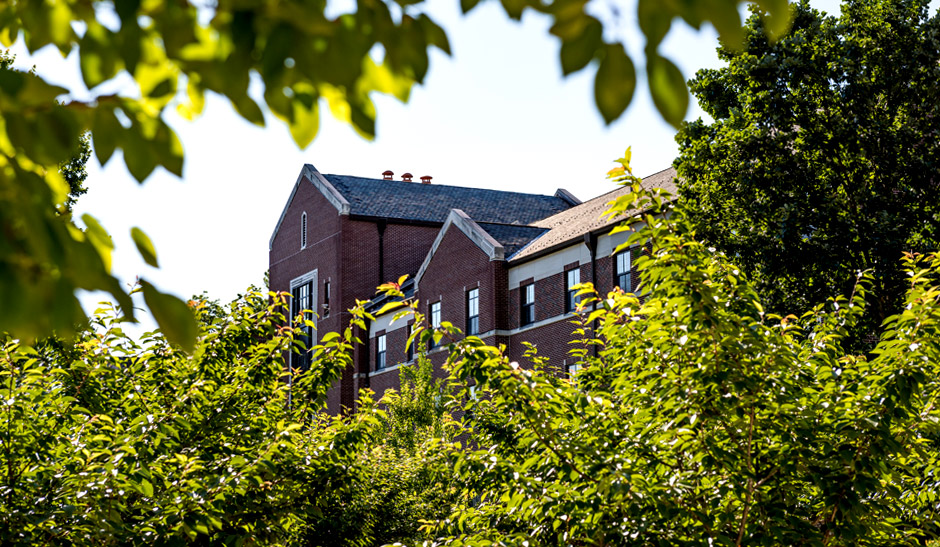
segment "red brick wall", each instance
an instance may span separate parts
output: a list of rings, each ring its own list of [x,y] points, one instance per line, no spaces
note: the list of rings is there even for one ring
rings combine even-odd
[[[337,210],[313,185],[308,179],[303,178],[289,206],[269,252],[269,279],[271,291],[290,291],[290,280],[318,269],[317,312],[322,314],[324,293],[323,283],[329,281],[331,285],[331,312],[328,317],[321,317],[317,322],[318,340],[327,332],[340,330],[343,320],[338,312],[341,308],[337,296],[341,291],[339,262],[342,218]],[[336,414],[340,407],[340,392],[337,385],[330,390],[327,397],[328,412]],[[301,215],[305,210],[307,214],[307,247],[301,250]]]
[[[403,274],[414,276],[427,254],[440,228],[430,226],[417,226],[398,224],[386,224],[383,238],[384,279],[380,277],[379,258],[379,225],[374,221],[356,220],[344,217],[342,221],[342,265],[343,277],[341,306],[344,324],[348,322],[350,315],[344,311],[353,307],[357,299],[362,300],[374,298],[376,287],[388,281],[395,281]],[[356,381],[350,376],[343,384],[340,399],[342,405],[352,408],[359,388],[367,385],[363,377]],[[363,374],[374,369],[374,349],[370,345],[357,348],[358,373]],[[391,365],[393,357],[390,352],[388,358]],[[367,334],[359,339],[364,341],[368,338]],[[401,353],[405,349],[402,342]]]
[[[384,256],[385,263],[384,267],[386,279],[381,282],[397,281],[400,276],[405,275],[412,277],[416,274],[426,257],[441,227],[404,225],[400,224],[388,224],[384,236],[385,249]]]
[[[444,236],[420,282],[416,296],[420,299],[421,313],[429,314],[429,304],[440,300],[442,305],[441,321],[450,322],[462,331],[466,331],[466,291],[477,286],[480,290],[480,306],[479,331],[483,333],[495,328],[496,320],[494,316],[496,296],[494,284],[496,280],[489,257],[456,226],[451,226]]]
[[[568,342],[575,339],[572,333],[576,327],[570,322],[575,318],[571,316],[555,322],[518,333],[513,336],[509,349],[509,359],[529,367],[531,363],[523,357],[526,349],[523,342],[530,342],[536,346],[539,356],[548,358],[551,365],[557,368],[560,373],[564,371],[563,364],[565,360],[572,362],[569,352],[574,346]]]

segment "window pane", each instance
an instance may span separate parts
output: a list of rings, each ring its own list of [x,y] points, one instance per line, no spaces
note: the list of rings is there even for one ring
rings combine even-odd
[[[441,302],[436,302],[431,304],[430,309],[430,319],[432,328],[436,328],[440,327],[441,323]],[[429,349],[432,349],[438,345],[434,343],[433,335],[429,342]]]
[[[468,292],[468,316],[478,316],[479,289],[474,289]]]
[[[479,323],[478,319],[479,313],[479,288],[471,289],[467,294],[467,335],[479,334]]]
[[[535,297],[534,288],[534,284],[530,284],[523,287],[522,288],[521,314],[520,321],[523,326],[533,323],[535,319],[534,314],[534,303]]]
[[[625,251],[616,255],[616,273],[615,284],[625,292],[629,292],[632,290],[631,277],[631,259],[629,251]]]
[[[432,327],[439,327],[441,323],[441,305],[440,301],[435,303],[431,304],[431,323]]]
[[[386,364],[386,335],[380,335],[377,339],[376,369],[380,369],[385,368]]]
[[[566,273],[566,312],[575,311],[578,303],[580,299],[576,295],[576,290],[572,288],[574,286],[580,283],[580,270],[576,268],[567,272]]]

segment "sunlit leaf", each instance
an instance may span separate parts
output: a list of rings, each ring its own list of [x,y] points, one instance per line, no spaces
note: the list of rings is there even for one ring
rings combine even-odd
[[[590,23],[586,25],[580,35],[573,39],[562,42],[560,53],[562,71],[565,76],[582,69],[594,58],[602,44],[602,27],[599,21],[590,17]]]
[[[679,69],[668,59],[658,56],[648,57],[647,71],[650,88],[654,103],[665,120],[677,128],[684,118],[688,108],[689,100],[689,94],[684,77]]]
[[[96,219],[88,213],[82,215],[82,220],[86,227],[85,234],[100,256],[105,267],[105,271],[110,272],[111,266],[111,253],[115,247],[112,238]]]
[[[185,302],[174,296],[160,292],[148,282],[142,280],[141,283],[145,300],[149,308],[161,330],[170,342],[180,345],[186,352],[190,353],[194,350],[198,331],[196,322],[192,312]]]
[[[155,248],[151,240],[144,231],[137,227],[133,227],[131,230],[131,236],[139,252],[146,263],[151,266],[155,267],[159,267]]]
[[[594,84],[595,101],[606,123],[610,124],[620,116],[631,102],[636,83],[636,75],[634,65],[621,44],[607,44],[604,49],[604,55],[597,72]]]

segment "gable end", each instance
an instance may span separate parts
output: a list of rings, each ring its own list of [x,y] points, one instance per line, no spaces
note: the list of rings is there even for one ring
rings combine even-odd
[[[339,215],[349,215],[350,211],[350,204],[336,188],[311,164],[305,164],[300,173],[294,185],[291,193],[284,207],[269,241],[269,252],[273,247],[273,243],[300,185],[305,178],[311,182],[337,210]]]
[[[436,238],[421,267],[415,277],[416,290],[419,283],[430,263],[433,256],[440,245],[448,229],[452,226],[456,226],[462,232],[489,257],[490,261],[500,261],[505,259],[505,251],[503,246],[460,209],[452,209]]]

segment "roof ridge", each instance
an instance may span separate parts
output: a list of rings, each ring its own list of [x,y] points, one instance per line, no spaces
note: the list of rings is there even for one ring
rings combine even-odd
[[[411,182],[399,180],[393,180],[377,179],[355,175],[348,175],[327,173],[322,176],[354,178],[367,181],[372,181],[386,184],[391,182],[396,183],[409,184],[418,187],[437,187],[454,188],[479,191],[489,191],[510,194],[541,197],[553,199],[561,199],[556,196],[546,194],[522,192],[510,190],[505,190],[446,184],[437,184],[439,183],[426,184],[419,182]]]

